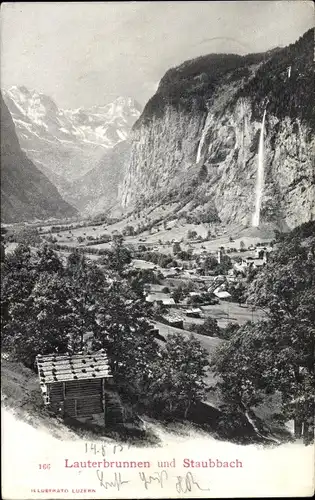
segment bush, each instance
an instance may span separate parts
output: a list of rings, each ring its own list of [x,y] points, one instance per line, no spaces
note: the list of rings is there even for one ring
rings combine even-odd
[[[235,323],[229,323],[226,327],[221,329],[220,336],[222,338],[228,340],[239,330],[240,326],[239,324]]]
[[[220,337],[221,330],[216,319],[209,317],[208,318],[207,317],[202,325],[196,325],[195,328],[196,333],[207,336],[214,337]]]
[[[40,244],[41,242],[41,238],[37,229],[35,228],[24,228],[15,232],[11,235],[12,241],[29,246],[36,246]]]

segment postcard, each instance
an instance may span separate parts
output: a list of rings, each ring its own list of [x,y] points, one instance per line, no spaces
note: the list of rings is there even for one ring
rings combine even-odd
[[[314,495],[314,448],[315,236],[314,117],[312,104],[314,80],[314,7],[312,1],[281,1],[9,2],[2,4],[1,65],[1,153],[2,495],[5,500],[300,497]]]

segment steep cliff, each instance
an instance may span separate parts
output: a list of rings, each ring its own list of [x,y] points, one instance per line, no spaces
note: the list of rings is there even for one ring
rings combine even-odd
[[[68,217],[76,215],[77,211],[74,208],[64,201],[55,187],[48,179],[29,159],[21,149],[16,133],[14,124],[11,115],[1,97],[1,221],[8,223],[13,222],[28,221],[36,219],[44,219],[52,217]]]
[[[250,224],[255,206],[255,189],[257,174],[257,156],[262,117],[266,108],[264,166],[265,170],[261,214],[262,223],[293,227],[314,217],[315,177],[312,156],[314,145],[314,115],[311,107],[314,84],[313,53],[314,34],[311,29],[293,45],[261,54],[244,56],[215,54],[189,61],[167,72],[161,81],[157,92],[147,104],[141,116],[133,128],[131,157],[121,190],[121,203],[127,209],[177,202],[176,214],[197,213],[208,222],[219,220],[226,224],[237,222],[245,225]]]

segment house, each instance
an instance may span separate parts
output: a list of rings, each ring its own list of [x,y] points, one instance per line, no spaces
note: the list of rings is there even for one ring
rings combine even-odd
[[[113,389],[112,377],[106,352],[102,350],[94,353],[66,355],[37,355],[36,360],[40,384],[45,404],[50,411],[63,417],[82,418],[102,414],[104,425],[111,423],[123,423],[123,411],[120,403],[116,401],[118,397]]]
[[[269,258],[269,255],[272,250],[272,248],[261,247],[257,247],[255,253],[255,258],[258,259],[262,259],[266,262],[268,262]]]
[[[178,276],[178,271],[174,270],[174,268],[170,269],[161,269],[161,273],[164,278],[174,278]]]
[[[166,315],[162,315],[161,318],[164,321],[161,321],[171,326],[177,328],[183,329],[184,328],[183,324],[183,320],[181,317],[177,316]]]
[[[185,271],[185,274],[188,274],[190,276],[196,275],[196,270],[194,269],[189,269]]]
[[[162,293],[154,293],[156,294],[151,294],[147,295],[145,300],[150,303],[153,303],[162,304],[166,306],[175,306],[176,304],[173,298],[171,298],[168,294]]]
[[[212,293],[221,286],[226,284],[227,282],[227,277],[223,275],[219,275],[215,277],[214,278],[211,284],[207,289],[208,293]]]
[[[249,257],[243,260],[242,264],[246,267],[260,268],[266,264],[266,259],[264,258],[261,259],[252,257]]]
[[[216,297],[220,299],[225,300],[229,299],[231,296],[232,295],[228,292],[223,290],[221,291],[214,290],[216,291],[213,292]]]
[[[158,293],[170,293],[169,291],[169,287],[165,285],[153,284],[148,284],[145,284],[145,288],[149,290],[151,294]]]
[[[159,333],[159,329],[157,328],[153,325],[152,324],[152,329],[150,331],[151,334],[157,339],[161,341],[165,341],[165,338]]]
[[[246,269],[248,266],[247,262],[246,262],[243,258],[241,263],[235,262],[234,261],[233,268],[236,272],[239,272],[244,273]]]
[[[224,253],[222,249],[219,249],[217,253],[217,259],[219,265],[221,263],[223,259]]]
[[[186,316],[196,318],[200,318],[200,316],[202,312],[200,308],[190,308],[192,309],[187,309],[185,312]]]
[[[138,269],[153,269],[151,270],[158,268],[154,263],[139,259],[134,259],[131,264],[133,268]]]
[[[255,268],[259,268],[265,265],[266,263],[266,259],[264,258],[260,259],[254,259],[252,262],[252,266]]]
[[[244,272],[244,270],[250,267],[257,268],[259,268],[265,265],[267,261],[267,257],[265,256],[262,258],[251,257],[243,258],[241,263],[234,263],[234,266],[233,266],[235,270],[240,272]]]
[[[229,299],[231,296],[231,294],[225,290],[225,284],[222,284],[216,288],[213,292],[213,293],[216,297],[220,299],[225,300]]]

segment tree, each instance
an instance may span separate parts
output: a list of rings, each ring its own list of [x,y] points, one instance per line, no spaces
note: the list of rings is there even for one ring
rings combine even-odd
[[[134,403],[146,397],[147,388],[152,378],[152,364],[157,360],[159,348],[152,333],[152,327],[147,319],[150,306],[131,296],[129,286],[125,283],[117,281],[108,285],[102,298],[102,302],[98,308],[98,319],[99,329],[93,340],[93,348],[106,348],[109,356],[112,372],[116,383],[124,394],[128,396]]]
[[[38,273],[36,269],[36,264],[29,248],[24,245],[18,245],[14,251],[7,255],[5,260],[1,267],[1,316],[2,328],[5,328],[10,321],[10,308],[12,304],[25,302],[31,293],[37,278],[38,278]]]
[[[240,250],[241,252],[245,251],[245,244],[241,239],[240,244]]]
[[[220,381],[217,385],[221,390],[223,394],[230,403],[235,404],[246,413],[249,408],[253,407],[262,402],[263,398],[263,391],[267,389],[262,379],[263,367],[257,355],[257,345],[261,346],[263,342],[263,337],[260,337],[256,325],[248,323],[235,332],[231,337],[229,341],[224,343],[217,348],[213,363],[215,374],[220,377]]]
[[[231,283],[228,288],[228,292],[232,295],[231,296],[232,301],[236,302],[239,304],[245,303],[246,301],[246,295],[247,289],[243,281],[240,280],[235,283]]]
[[[5,261],[5,246],[1,241],[0,256],[0,261],[3,262]]]
[[[202,325],[196,325],[195,327],[195,331],[200,334],[207,336],[216,337],[220,337],[220,328],[216,319],[211,317],[207,317]]]
[[[57,253],[52,250],[52,248],[45,244],[37,251],[37,259],[38,257],[37,265],[37,269],[39,273],[44,272],[54,273],[55,272],[60,272],[64,269],[61,261]]]
[[[135,297],[139,298],[144,299],[144,289],[146,284],[151,283],[159,284],[160,282],[159,278],[156,274],[152,269],[129,269],[124,273],[124,277],[126,277],[130,286],[131,291],[135,293]]]
[[[176,255],[180,253],[181,251],[181,247],[179,242],[174,242],[173,247],[173,254]]]
[[[29,246],[36,246],[41,243],[41,238],[37,229],[38,228],[26,228],[26,227],[16,231],[14,235],[14,240],[18,243],[23,244]]]
[[[185,251],[184,250],[180,251],[177,255],[177,258],[183,260],[191,260],[192,256],[191,252]]]
[[[172,293],[172,297],[176,303],[180,302],[183,299],[184,295],[183,287],[179,286],[173,290]]]
[[[195,239],[197,236],[197,232],[194,230],[188,230],[187,235],[187,239]]]
[[[85,269],[87,264],[85,256],[77,249],[74,249],[74,251],[70,253],[67,259],[66,266],[66,271],[71,277],[75,278],[75,279],[79,277],[82,272],[83,269]]]
[[[134,236],[135,234],[135,230],[133,226],[129,225],[127,226],[126,226],[123,232],[124,235],[127,236]]]
[[[247,324],[235,333],[228,342],[221,347],[216,362],[216,369],[222,380],[221,386],[223,391],[246,408],[254,407],[268,394],[281,393],[281,412],[285,418],[294,420],[296,438],[302,435],[306,444],[312,439],[315,385],[314,368],[315,310],[315,274],[314,239],[302,241],[296,236],[297,232],[294,231],[279,243],[278,247],[263,270],[259,272],[249,288],[248,302],[264,308],[268,316],[266,320],[253,325]]]
[[[80,327],[79,317],[74,312],[70,303],[71,291],[65,279],[57,274],[51,274],[43,272],[35,284],[30,295],[22,299],[10,301],[8,310],[9,318],[3,328],[3,348],[9,351],[12,358],[23,362],[26,366],[33,367],[37,354],[63,353],[75,350]]]
[[[239,324],[230,322],[227,325],[225,328],[221,328],[220,337],[224,339],[229,339],[239,330],[240,326]]]
[[[84,347],[85,343],[84,334],[89,333],[93,336],[99,335],[100,327],[98,320],[98,315],[99,309],[103,307],[104,300],[104,296],[109,285],[108,279],[101,268],[94,263],[88,263],[83,255],[76,251],[69,255],[66,269],[67,275],[71,284],[72,291],[71,302],[73,309],[80,317],[80,350]]]
[[[217,258],[209,254],[201,264],[201,267],[203,271],[204,275],[208,275],[209,271],[212,271],[216,269],[218,265],[218,261]]]
[[[124,241],[122,236],[117,234],[118,235],[113,235],[111,249],[107,251],[105,255],[100,259],[100,263],[106,268],[110,270],[113,270],[120,274],[124,271],[126,265],[128,265],[131,261],[131,252],[123,245]]]
[[[191,335],[188,339],[177,333],[167,338],[162,357],[152,367],[156,377],[150,387],[151,391],[150,396],[154,408],[166,415],[178,415],[187,418],[191,406],[202,400],[205,396],[205,390],[206,386],[204,380],[207,368],[209,364],[207,351],[201,347],[200,342]]]
[[[83,255],[78,252],[70,254],[65,270],[57,254],[51,248],[44,246],[35,253],[31,253],[29,248],[20,244],[15,251],[7,257],[2,269],[3,272],[1,306],[4,348],[15,358],[32,367],[33,358],[37,353],[62,352],[66,349],[74,351],[83,347],[84,343],[84,333],[96,331],[98,327],[95,317],[95,299],[97,292],[103,293],[104,280],[100,279],[100,270],[94,265],[87,266]]]

